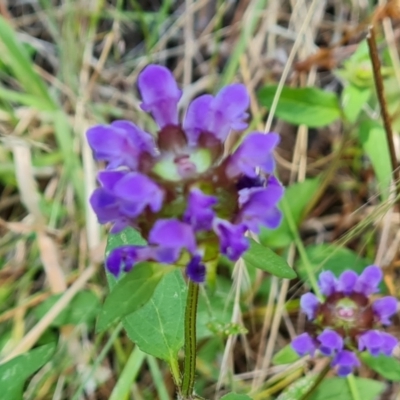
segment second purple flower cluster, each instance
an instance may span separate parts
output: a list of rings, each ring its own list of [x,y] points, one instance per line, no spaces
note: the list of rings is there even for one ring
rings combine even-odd
[[[292,346],[299,355],[314,354],[318,349],[323,355],[332,357],[332,367],[337,368],[338,376],[345,376],[351,373],[355,367],[361,366],[356,353],[366,350],[373,356],[381,354],[390,356],[398,342],[397,338],[383,330],[382,326],[390,325],[390,319],[397,311],[397,300],[390,295],[371,302],[369,296],[379,291],[378,287],[382,279],[382,273],[380,268],[376,266],[369,266],[358,276],[354,271],[348,270],[342,273],[338,279],[330,271],[322,272],[319,278],[319,287],[321,292],[326,298],[322,303],[313,293],[306,293],[301,298],[301,308],[313,325],[309,333],[304,333],[293,340]]]
[[[207,261],[216,259],[220,252],[234,262],[248,249],[248,241],[244,234],[248,230],[258,233],[261,226],[273,229],[279,225],[282,217],[277,205],[283,194],[283,187],[272,174],[275,166],[273,151],[279,141],[278,134],[249,133],[232,154],[226,154],[225,141],[231,130],[244,130],[247,126],[245,120],[248,116],[249,97],[244,85],[234,84],[224,87],[215,97],[207,94],[196,98],[189,106],[183,122],[179,123],[178,104],[182,93],[169,70],[162,66],[148,65],[138,77],[138,87],[143,100],[142,109],[151,114],[158,127],[157,135],[151,135],[131,122],[122,120],[106,125],[95,126],[88,130],[87,137],[96,159],[106,163],[106,168],[98,174],[98,180],[101,186],[92,194],[90,201],[100,223],[112,223],[112,232],[118,232],[129,226],[137,229],[148,242],[146,246],[127,245],[113,250],[107,260],[107,269],[116,276],[123,271],[129,271],[136,263],[147,260],[185,266],[188,277],[196,282],[202,282],[205,277]]]

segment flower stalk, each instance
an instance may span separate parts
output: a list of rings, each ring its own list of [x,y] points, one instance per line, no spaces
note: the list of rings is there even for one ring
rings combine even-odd
[[[187,400],[192,399],[195,378],[196,360],[196,328],[197,308],[199,292],[199,285],[191,280],[189,280],[188,294],[187,298],[185,316],[185,333],[184,356],[184,372],[181,389],[182,399]]]

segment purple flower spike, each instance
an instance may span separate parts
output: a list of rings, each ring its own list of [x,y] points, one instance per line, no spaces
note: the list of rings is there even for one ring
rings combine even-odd
[[[392,355],[394,348],[397,346],[398,342],[397,338],[385,332],[381,332],[382,343],[381,347],[381,351],[384,355],[388,356]]]
[[[190,144],[195,144],[201,132],[208,132],[212,134],[223,143],[231,129],[242,130],[246,128],[247,124],[242,121],[248,116],[246,112],[250,102],[248,94],[244,85],[240,84],[234,84],[225,87],[217,94],[215,98],[209,95],[200,96],[189,105],[183,126],[188,138]]]
[[[319,348],[322,354],[327,356],[331,356],[337,352],[341,351],[343,348],[343,339],[338,333],[334,331],[329,329],[325,329],[317,338],[320,343],[320,347]]]
[[[291,345],[294,350],[301,356],[303,356],[309,353],[309,354],[313,355],[316,349],[316,347],[314,341],[311,336],[307,333],[303,333],[295,338],[292,342]]]
[[[358,342],[358,347],[359,351],[364,351],[362,350],[367,349],[369,351],[371,355],[376,356],[381,352],[382,343],[382,339],[381,334],[379,331],[375,330],[370,330],[365,333],[359,337]]]
[[[133,170],[137,169],[141,153],[155,154],[155,145],[151,135],[141,130],[131,122],[127,121],[117,121],[109,125],[98,125],[91,128],[87,131],[87,137],[89,144],[93,151],[95,159],[102,161],[106,161],[108,164],[107,169],[112,169],[124,166]]]
[[[275,163],[272,152],[279,142],[281,137],[274,133],[265,134],[253,132],[246,136],[241,144],[229,160],[226,170],[226,173],[229,178],[234,178],[243,174],[249,177],[256,177],[256,167],[260,167],[263,172],[271,174],[275,168]]]
[[[201,256],[195,255],[190,261],[187,265],[186,268],[186,273],[187,275],[193,282],[200,283],[204,282],[205,278],[206,270],[205,264],[201,263]]]
[[[127,174],[114,185],[114,192],[117,197],[121,199],[121,211],[129,217],[135,217],[142,213],[147,206],[154,212],[158,212],[162,207],[164,195],[162,190],[148,177],[139,173],[133,172]]]
[[[354,288],[354,292],[362,293],[367,296],[368,296],[379,291],[378,286],[382,279],[383,274],[380,268],[374,265],[365,268],[361,275],[359,277]]]
[[[220,244],[220,248],[221,252],[231,260],[235,261],[247,250],[249,245],[247,239],[244,235],[247,229],[245,225],[241,224],[237,225],[231,224],[230,222],[220,219],[216,219],[214,223],[214,231],[219,237]]]
[[[314,319],[320,303],[318,299],[314,294],[310,293],[305,293],[307,294],[302,295],[300,299],[300,303],[302,311],[306,314],[308,319],[310,320]]]
[[[192,226],[195,231],[206,230],[210,230],[212,227],[212,223],[215,216],[215,212],[211,207],[217,203],[217,198],[213,196],[206,195],[199,189],[195,188],[190,191],[188,200],[188,204],[185,212],[183,216],[184,221]]]
[[[372,304],[372,308],[375,314],[383,325],[390,325],[391,323],[389,318],[394,315],[397,311],[397,299],[391,296],[387,296],[377,300]]]
[[[337,372],[338,376],[344,377],[348,375],[352,372],[354,368],[360,366],[360,362],[355,353],[347,350],[340,351],[342,352],[337,353],[331,364],[333,367],[337,367]]]
[[[177,84],[170,70],[162,66],[154,65],[149,65],[142,71],[138,77],[138,86],[143,102],[140,107],[145,111],[151,113],[154,119],[160,128],[170,124],[174,125],[178,125],[178,114],[177,105],[182,93]]]
[[[338,285],[337,290],[344,293],[348,295],[352,292],[356,283],[358,279],[358,276],[354,271],[350,270],[345,270],[340,276],[338,280]]]
[[[133,266],[140,261],[143,261],[151,258],[151,249],[147,247],[143,246],[128,246],[130,245],[117,248],[111,251],[107,258],[106,265],[108,271],[117,278],[122,271],[127,272],[131,270]]]
[[[332,294],[336,291],[337,283],[336,277],[334,275],[331,271],[325,271],[320,274],[318,284],[322,294],[326,296],[330,296]]]
[[[177,261],[180,255],[181,250],[185,248],[192,254],[196,251],[196,242],[194,233],[191,227],[187,224],[175,219],[161,219],[155,223],[149,235],[149,243],[157,245],[155,252],[155,257],[159,262],[166,263],[173,263]]]

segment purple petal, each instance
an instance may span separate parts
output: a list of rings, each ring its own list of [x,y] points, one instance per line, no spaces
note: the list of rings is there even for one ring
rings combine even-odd
[[[217,198],[213,196],[206,195],[199,189],[195,188],[190,191],[188,202],[186,210],[183,216],[183,221],[191,225],[195,231],[206,230],[206,231],[211,229],[213,220],[215,216],[215,212],[211,207],[217,203]]]
[[[131,246],[127,245],[112,250],[108,256],[106,262],[106,267],[109,272],[115,276],[118,277],[122,271],[126,272],[130,271],[135,264],[141,261],[151,258],[151,249],[145,246]]]
[[[223,143],[231,129],[242,130],[248,126],[243,121],[247,116],[246,111],[249,106],[250,100],[245,86],[241,84],[233,84],[224,88],[217,94],[215,98],[209,95],[203,95],[196,99],[189,105],[186,117],[183,125],[190,143],[195,144],[201,132],[206,132],[211,133]]]
[[[149,65],[138,75],[138,87],[143,101],[141,108],[145,111],[151,113],[154,119],[160,128],[170,124],[174,125],[178,125],[178,112],[177,105],[182,93],[177,84],[171,72],[166,67],[155,65]]]
[[[300,304],[302,311],[306,314],[308,319],[310,320],[314,319],[318,308],[320,303],[318,299],[314,294],[310,293],[305,293],[307,294],[302,295],[300,299]]]
[[[205,264],[201,263],[201,257],[197,255],[193,257],[187,265],[186,268],[186,273],[187,275],[193,282],[200,283],[204,282],[205,278],[206,270]]]
[[[352,372],[354,368],[360,366],[360,362],[355,353],[347,350],[344,350],[338,353],[337,353],[331,364],[332,367],[337,367],[337,374],[342,377],[348,376]]]
[[[358,279],[358,276],[354,271],[350,270],[345,270],[340,276],[338,280],[338,285],[337,290],[346,294],[347,295],[351,294]]]
[[[229,159],[226,169],[226,173],[229,178],[234,178],[243,174],[250,177],[256,177],[256,167],[260,167],[263,172],[271,174],[273,172],[275,165],[272,152],[279,142],[280,138],[278,134],[273,133],[265,134],[253,132],[247,135],[239,147]]]
[[[278,227],[282,219],[282,215],[280,211],[276,206],[277,203],[283,195],[283,188],[275,177],[270,177],[266,188],[262,188],[242,189],[239,193],[239,203],[241,209],[236,222],[244,224],[253,232],[258,233],[261,225],[271,229]]]
[[[382,272],[380,268],[374,265],[366,267],[362,273],[359,277],[354,288],[354,292],[362,293],[366,296],[368,296],[379,291],[378,286],[382,279]]]
[[[390,317],[394,315],[397,311],[397,299],[391,296],[387,296],[377,300],[372,304],[372,308],[375,314],[378,318],[381,323],[385,325],[391,325]]]
[[[336,352],[340,352],[343,348],[343,339],[338,333],[334,331],[329,329],[325,329],[317,338],[320,343],[320,347],[319,348],[322,354],[328,356],[332,356]]]
[[[303,356],[309,353],[309,354],[313,355],[316,349],[315,343],[311,337],[308,333],[303,333],[295,338],[292,342],[291,345],[293,349],[297,352],[299,356]]]
[[[127,167],[133,170],[137,169],[139,160],[141,154],[146,152],[155,156],[155,146],[154,141],[151,135],[141,130],[132,123],[128,121],[117,121],[109,125],[98,125],[91,128],[87,131],[87,136],[88,142],[94,153],[95,159],[108,162],[107,168],[111,169],[123,166]]]
[[[102,188],[97,188],[90,197],[89,201],[97,217],[100,224],[104,224],[110,222],[112,222],[120,218],[123,218],[123,216],[120,212],[119,203],[116,197],[111,193]]]
[[[235,225],[227,221],[220,219],[216,219],[214,223],[214,232],[218,235],[220,244],[220,248],[221,252],[231,260],[235,261],[247,250],[249,246],[247,238],[244,235],[247,229],[245,225],[239,224],[240,225]]]
[[[148,177],[139,173],[133,172],[125,175],[122,179],[118,181],[114,188],[115,195],[122,200],[121,207],[122,212],[131,217],[135,217],[141,214],[148,205],[153,212],[157,212],[161,209],[163,202],[164,194],[157,184],[156,184]]]
[[[318,285],[320,289],[322,294],[328,297],[336,291],[337,283],[336,277],[334,275],[331,271],[323,271],[319,276],[319,278]]]
[[[184,120],[183,127],[187,137],[189,145],[194,146],[197,142],[199,137],[202,132],[209,132],[208,123],[208,115],[211,109],[211,105],[214,99],[212,95],[202,95],[191,102],[189,106]]]
[[[118,171],[120,170],[114,171],[105,170],[99,172],[97,178],[100,183],[104,189],[105,188],[108,191],[112,192],[113,191],[115,186],[123,177],[127,175],[127,172],[123,171]]]
[[[370,330],[360,336],[358,340],[358,350],[362,352],[365,348],[366,349],[372,354],[370,355],[377,356],[381,351],[382,343],[382,339],[381,334],[379,331],[375,330]]]
[[[221,89],[217,94],[212,104],[212,109],[209,118],[209,132],[214,133],[218,139],[224,142],[228,134],[231,129],[242,130],[246,128],[247,124],[242,121],[247,117],[246,111],[248,108],[250,103],[250,99],[245,86],[241,84],[232,84]]]
[[[161,219],[155,223],[149,235],[149,243],[159,245],[159,246],[156,250],[156,258],[159,262],[168,263],[174,263],[179,257],[182,249],[186,249],[193,254],[196,249],[196,241],[194,233],[190,225],[184,223],[176,219]]]
[[[397,338],[385,332],[381,332],[382,343],[381,348],[381,352],[386,355],[388,356],[392,355],[394,348],[397,346],[398,342]]]

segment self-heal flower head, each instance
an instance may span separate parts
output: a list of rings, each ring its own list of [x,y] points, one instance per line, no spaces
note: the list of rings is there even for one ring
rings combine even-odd
[[[138,88],[142,98],[141,109],[152,116],[159,129],[154,135],[146,132],[131,121],[115,121],[108,125],[100,125],[89,128],[87,138],[96,159],[106,163],[105,170],[99,173],[98,179],[100,186],[92,195],[90,201],[100,223],[111,223],[114,234],[128,227],[136,229],[148,243],[142,246],[129,245],[113,250],[108,256],[106,264],[109,271],[117,276],[122,272],[128,272],[137,262],[152,261],[179,266],[185,269],[187,276],[194,282],[204,282],[207,262],[214,262],[221,254],[235,262],[248,248],[247,229],[256,233],[263,227],[273,229],[279,225],[282,217],[278,204],[283,194],[283,187],[273,175],[275,164],[273,152],[279,142],[279,136],[275,133],[249,132],[239,144],[233,142],[233,154],[225,154],[225,141],[231,130],[241,131],[247,128],[249,96],[244,85],[237,83],[224,87],[215,95],[205,94],[195,99],[190,103],[182,121],[179,120],[178,105],[182,92],[168,68],[156,65],[148,65],[138,76]]]
[[[390,318],[397,312],[397,301],[394,297],[388,296],[372,300],[368,297],[379,290],[379,285],[383,274],[377,266],[368,266],[359,276],[353,270],[346,270],[337,279],[331,271],[322,272],[319,277],[318,284],[321,293],[325,296],[325,300],[319,300],[313,293],[305,293],[300,300],[300,307],[314,326],[309,335],[308,343],[312,342],[315,348],[308,347],[313,351],[318,350],[325,356],[333,357],[331,366],[335,367],[339,376],[344,376],[352,372],[360,363],[355,350],[362,351],[367,351],[373,356],[383,355],[390,356],[398,343],[397,338],[383,330],[384,326],[390,325]],[[292,346],[300,356],[306,354],[307,345],[299,346],[299,343],[306,343],[304,333],[294,340]]]

